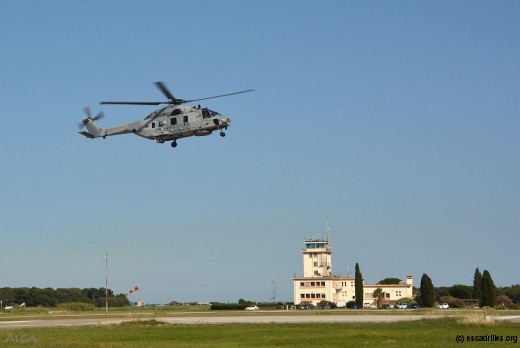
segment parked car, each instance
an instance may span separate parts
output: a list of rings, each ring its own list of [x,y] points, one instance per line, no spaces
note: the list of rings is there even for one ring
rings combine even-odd
[[[437,308],[440,309],[448,309],[449,307],[450,306],[446,303],[442,303],[438,305]]]
[[[395,307],[397,309],[404,309],[408,308],[407,304],[402,303],[400,304],[396,304]]]
[[[347,306],[347,302],[343,301],[340,301],[336,303],[336,307],[339,308],[346,308]]]
[[[414,309],[418,309],[421,307],[417,304],[411,304],[407,307],[409,308]]]
[[[249,306],[244,309],[246,310],[259,310],[259,307],[255,305],[251,306]]]
[[[390,309],[390,305],[388,304],[382,304],[381,307],[381,309]]]
[[[300,309],[304,310],[309,309],[316,309],[316,306],[312,304],[302,304],[300,307]]]

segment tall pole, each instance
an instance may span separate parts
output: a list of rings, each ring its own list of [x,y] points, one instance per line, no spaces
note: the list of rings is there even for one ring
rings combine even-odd
[[[109,258],[107,254],[105,253],[104,257],[105,261],[106,279],[106,288],[105,286],[106,294],[106,307],[105,305],[106,312],[106,316],[108,319],[108,262]]]
[[[274,274],[273,275],[272,279],[273,287],[273,296],[272,301],[273,299],[273,305],[276,301],[276,293],[275,288],[276,278]]]

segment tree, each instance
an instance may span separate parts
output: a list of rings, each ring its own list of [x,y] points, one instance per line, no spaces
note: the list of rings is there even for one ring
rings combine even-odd
[[[446,303],[448,304],[450,308],[464,308],[464,303],[461,299],[453,297],[454,296],[444,296],[439,299],[439,303]]]
[[[422,307],[433,307],[434,305],[435,300],[434,287],[430,277],[426,274],[423,274],[421,279],[420,294],[420,298]]]
[[[377,288],[373,293],[373,296],[376,300],[376,304],[378,309],[382,308],[381,307],[381,303],[384,299],[385,294],[381,288]]]
[[[448,296],[450,295],[448,287],[434,287],[434,298],[438,300],[440,298],[444,296]]]
[[[461,299],[471,299],[473,295],[473,288],[470,286],[460,284],[456,284],[449,288],[449,295],[456,298]]]
[[[474,299],[478,299],[480,303],[482,301],[481,296],[481,289],[482,275],[480,272],[478,267],[477,267],[474,274],[473,289],[472,298]]]
[[[363,308],[363,300],[364,296],[363,287],[363,280],[359,265],[360,264],[356,263],[355,268],[355,299],[357,308]]]
[[[517,304],[520,303],[520,284],[515,284],[517,285],[512,285],[509,289],[505,291],[506,294],[513,302]]]
[[[417,301],[415,299],[411,298],[401,298],[397,300],[395,304],[405,304],[409,307],[411,305],[416,305],[417,303]]]
[[[494,307],[496,302],[496,294],[495,296],[496,289],[493,281],[490,274],[486,269],[482,274],[481,291],[481,307],[487,306]]]
[[[500,296],[496,296],[496,304],[504,306],[505,308],[509,308],[513,305],[513,301],[506,295],[498,295]]]
[[[403,281],[401,279],[397,278],[386,278],[384,279],[379,281],[377,284],[382,285],[395,284],[399,284]]]

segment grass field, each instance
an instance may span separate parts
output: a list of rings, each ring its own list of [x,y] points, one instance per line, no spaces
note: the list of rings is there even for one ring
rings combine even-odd
[[[376,345],[388,347],[417,346],[437,347],[475,345],[480,347],[493,346],[520,346],[520,343],[505,342],[508,335],[517,340],[520,333],[520,323],[506,322],[487,322],[475,319],[442,318],[438,319],[407,322],[383,323],[315,324],[236,324],[214,325],[180,325],[164,324],[152,319],[107,326],[103,325],[63,328],[8,329],[0,331],[0,347],[11,347],[19,345],[45,347],[250,347],[254,346],[271,347],[296,347],[309,346],[332,347],[347,346],[351,347]],[[468,336],[487,338],[488,342],[467,342]],[[456,343],[457,336],[465,337],[463,344]],[[497,337],[503,341],[489,341]]]

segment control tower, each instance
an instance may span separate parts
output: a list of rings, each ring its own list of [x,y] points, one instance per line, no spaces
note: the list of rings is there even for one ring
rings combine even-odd
[[[305,278],[328,277],[332,275],[332,265],[331,260],[332,250],[328,244],[328,238],[321,239],[305,239],[305,249],[301,250],[303,257],[303,269]]]

